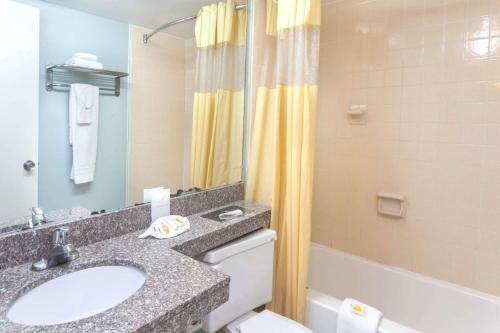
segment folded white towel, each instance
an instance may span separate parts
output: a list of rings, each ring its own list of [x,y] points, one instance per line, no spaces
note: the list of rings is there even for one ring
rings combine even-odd
[[[339,311],[337,325],[337,333],[377,333],[382,314],[379,310],[360,302],[354,299],[346,298],[343,302]]]
[[[86,60],[74,57],[72,57],[66,61],[66,64],[69,65],[83,67],[95,69],[102,69],[103,65],[99,62],[95,61]]]
[[[96,55],[84,52],[78,52],[72,55],[73,58],[79,58],[83,60],[94,61],[94,62],[98,60],[98,58]]]
[[[75,184],[87,183],[94,180],[97,150],[99,95],[99,88],[94,86],[82,84],[71,84],[69,103],[69,141],[72,146],[73,152],[73,161],[70,178],[73,179]]]

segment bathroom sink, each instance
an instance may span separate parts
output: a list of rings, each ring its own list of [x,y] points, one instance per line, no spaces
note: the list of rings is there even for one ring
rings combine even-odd
[[[52,325],[65,323],[89,317],[102,312],[119,304],[134,294],[144,283],[146,279],[146,274],[137,268],[126,266],[99,266],[70,273],[48,281],[33,289],[14,301],[7,312],[8,319],[16,323],[26,325]]]

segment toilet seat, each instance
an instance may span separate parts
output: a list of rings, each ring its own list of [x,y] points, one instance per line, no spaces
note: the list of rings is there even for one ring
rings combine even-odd
[[[267,310],[266,310],[242,322],[239,327],[241,333],[314,333],[304,326],[292,320]]]

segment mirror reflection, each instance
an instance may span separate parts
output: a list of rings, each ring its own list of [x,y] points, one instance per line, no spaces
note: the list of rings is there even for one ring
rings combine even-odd
[[[155,12],[118,14],[101,1],[74,1],[67,3],[56,1],[27,0],[13,1],[4,1],[0,13],[0,232],[21,229],[50,221],[77,218],[147,201],[144,190],[159,187],[170,188],[173,195],[234,183],[242,179],[245,128],[244,119],[246,33],[246,7],[231,0],[218,5],[206,0],[186,2],[159,1]]]

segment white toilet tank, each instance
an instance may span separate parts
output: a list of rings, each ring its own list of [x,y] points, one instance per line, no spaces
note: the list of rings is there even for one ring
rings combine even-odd
[[[269,302],[272,298],[272,286],[274,243],[276,236],[275,231],[268,229],[262,229],[202,254],[197,259],[226,274],[231,276],[230,285],[229,300],[221,306],[206,316],[203,320],[203,328],[206,333],[213,333],[232,321],[257,307]]]

